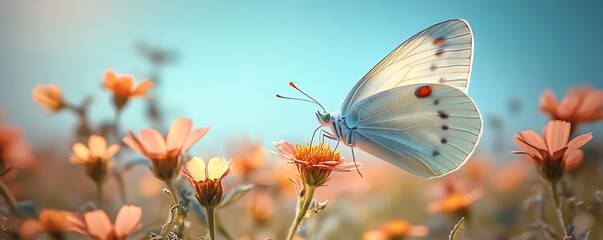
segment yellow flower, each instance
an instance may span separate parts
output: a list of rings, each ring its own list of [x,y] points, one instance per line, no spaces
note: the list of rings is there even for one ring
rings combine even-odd
[[[65,105],[63,101],[61,89],[57,86],[53,84],[49,84],[45,85],[35,85],[32,95],[34,101],[50,110],[51,112],[55,112],[62,109]]]
[[[277,143],[274,143],[280,153],[275,153],[281,158],[290,161],[296,164],[300,176],[305,183],[311,186],[323,186],[330,178],[331,171],[349,172],[357,166],[353,163],[345,163],[339,152],[332,150],[327,144],[322,144],[315,146],[311,146],[309,143],[305,145],[294,145],[286,141],[282,141]]]
[[[196,157],[186,163],[185,167],[182,171],[183,175],[187,177],[191,185],[195,187],[196,193],[196,197],[201,205],[207,208],[211,208],[212,209],[218,206],[222,200],[223,196],[223,191],[221,181],[225,176],[229,174],[230,168],[230,162],[223,158],[215,157],[211,159],[206,167],[205,162],[200,158]]]
[[[89,137],[88,146],[81,143],[75,143],[73,146],[73,152],[70,163],[84,165],[87,173],[94,181],[98,183],[103,180],[104,177],[109,166],[109,161],[120,149],[119,145],[115,144],[107,147],[107,142],[103,136],[93,135]]]
[[[103,83],[103,87],[114,94],[114,103],[117,109],[123,108],[127,102],[130,97],[144,96],[154,84],[151,80],[145,80],[135,85],[134,82],[134,77],[129,75],[118,75],[114,70],[109,69],[105,71],[105,75]]]

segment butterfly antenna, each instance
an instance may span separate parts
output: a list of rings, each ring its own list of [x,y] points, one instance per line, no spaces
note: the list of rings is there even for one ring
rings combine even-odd
[[[323,126],[318,126],[314,131],[311,138],[310,145],[310,153],[312,152],[312,148],[313,140],[317,131]]]
[[[316,104],[316,102],[305,99],[298,98],[288,97],[283,96],[279,94],[276,94],[276,97],[284,99],[293,100],[303,101],[312,103]]]
[[[360,172],[357,164],[355,160],[354,150],[353,149],[355,148],[351,147],[351,151],[353,159],[353,161],[358,173],[361,177],[362,179],[363,177],[363,176],[361,172]]]
[[[326,109],[315,99],[307,94],[296,86],[293,82],[289,82],[289,85],[300,92],[304,95],[310,99],[319,106],[321,107],[324,112],[326,112]]]

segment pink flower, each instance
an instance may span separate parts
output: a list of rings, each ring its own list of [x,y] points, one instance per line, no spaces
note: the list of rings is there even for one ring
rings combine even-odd
[[[130,97],[144,96],[154,84],[151,80],[145,80],[135,85],[134,82],[134,78],[130,75],[119,75],[114,71],[110,69],[105,70],[105,75],[103,83],[103,87],[114,94],[114,102],[117,109],[121,109],[127,102]]]
[[[309,143],[303,146],[299,144],[295,146],[289,142],[285,141],[282,141],[277,143],[273,143],[279,151],[276,155],[283,159],[296,164],[301,178],[308,184],[314,186],[323,186],[328,180],[332,171],[348,172],[357,167],[354,163],[345,163],[339,152],[331,150],[331,149],[328,145],[322,144],[315,146],[310,146]]]
[[[572,164],[576,161],[581,161],[583,154],[580,148],[592,139],[592,132],[578,136],[568,143],[571,127],[570,123],[558,120],[552,120],[545,126],[543,137],[532,130],[520,132],[516,135],[514,140],[521,150],[512,152],[515,154],[526,154],[532,159],[537,168],[541,177],[548,181],[555,182],[559,180],[563,176],[565,167]]]
[[[1,113],[0,114],[0,172],[4,171],[8,167],[26,167],[30,166],[33,162],[34,158],[33,153],[29,144],[25,140],[21,129],[15,126],[3,123]]]
[[[142,210],[140,207],[129,205],[124,205],[118,213],[115,221],[115,225],[113,225],[107,214],[103,210],[98,210],[86,213],[82,216],[80,215],[73,218],[71,220],[73,224],[73,231],[86,235],[95,240],[124,240],[131,234],[139,230],[142,226],[141,222]]]
[[[180,154],[188,150],[191,146],[205,135],[209,131],[209,127],[205,128],[199,128],[191,131],[192,127],[192,121],[187,118],[179,118],[173,122],[170,128],[166,140],[156,129],[144,129],[140,130],[140,140],[130,131],[128,136],[123,139],[125,144],[147,158],[152,161],[154,175],[159,179],[165,182],[169,182],[177,176],[181,165]]]
[[[591,87],[585,86],[581,88],[569,90],[567,96],[558,103],[553,92],[549,90],[544,92],[540,99],[540,105],[541,111],[550,115],[552,119],[570,122],[573,128],[582,123],[588,123],[594,121],[603,119],[603,91],[594,89]]]

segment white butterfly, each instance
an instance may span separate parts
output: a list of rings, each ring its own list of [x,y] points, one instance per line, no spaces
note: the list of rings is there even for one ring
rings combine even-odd
[[[349,147],[356,147],[407,171],[420,176],[430,178],[442,176],[460,168],[474,152],[482,132],[482,119],[477,107],[467,93],[473,53],[473,37],[471,29],[466,21],[461,19],[455,19],[436,24],[416,34],[397,47],[366,74],[352,89],[345,99],[339,113],[316,112],[317,118],[322,126],[330,128],[332,138],[339,140]]]

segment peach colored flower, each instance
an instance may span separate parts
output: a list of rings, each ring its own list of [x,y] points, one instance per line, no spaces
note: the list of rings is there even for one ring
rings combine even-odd
[[[114,100],[115,106],[119,109],[123,108],[127,102],[129,98],[134,97],[140,96],[144,96],[154,84],[151,80],[144,80],[139,83],[135,85],[134,82],[134,77],[130,75],[119,75],[114,71],[110,69],[107,69],[104,76],[103,87],[114,94]]]
[[[237,150],[233,150],[232,157],[232,161],[231,165],[233,172],[243,177],[244,178],[248,178],[251,173],[265,166],[267,161],[268,155],[267,151],[263,147],[262,142],[260,141],[253,142],[248,139],[244,139],[242,144]]]
[[[64,232],[70,230],[72,225],[70,219],[73,215],[72,213],[64,211],[59,211],[51,209],[43,209],[40,213],[38,220],[31,219],[24,222],[21,226],[19,230],[19,234],[22,239],[36,239],[36,236],[42,233],[47,233],[51,235],[60,235]]]
[[[72,219],[73,231],[86,235],[92,239],[97,240],[124,240],[131,234],[139,230],[142,226],[141,220],[142,214],[142,209],[139,207],[131,205],[122,206],[117,215],[114,226],[112,223],[107,214],[102,210],[98,210],[86,213],[82,216],[80,215]]]
[[[546,125],[542,138],[539,134],[532,130],[520,132],[515,136],[514,140],[522,151],[513,151],[514,154],[526,154],[532,159],[541,177],[548,181],[555,182],[562,178],[566,166],[574,164],[575,161],[581,161],[583,154],[580,148],[592,139],[592,132],[578,136],[568,143],[571,129],[571,123],[558,120],[552,120]]]
[[[110,166],[109,162],[112,157],[118,152],[120,148],[118,144],[114,144],[108,147],[106,139],[104,137],[96,135],[89,136],[88,146],[81,143],[75,143],[73,146],[73,151],[70,162],[74,164],[79,164],[84,166],[88,175],[96,182],[101,182],[105,177],[107,170]]]
[[[182,171],[183,175],[187,178],[190,184],[195,187],[197,199],[202,206],[213,209],[219,205],[223,197],[223,191],[221,181],[230,171],[230,162],[223,158],[215,157],[210,159],[206,168],[205,162],[200,158],[196,157],[186,163],[185,167]]]
[[[329,146],[325,144],[321,144],[316,146],[310,146],[310,144],[302,145],[294,145],[287,141],[282,141],[273,143],[279,151],[276,155],[281,158],[296,164],[300,176],[305,183],[312,186],[322,186],[329,180],[331,171],[348,172],[357,167],[354,163],[345,163],[339,153],[339,152],[331,150]]]
[[[7,168],[12,167],[26,167],[30,166],[34,162],[34,158],[32,150],[29,144],[25,140],[21,129],[15,126],[7,124],[2,122],[1,115],[0,118],[0,172],[4,172]]]
[[[594,89],[588,86],[569,90],[567,96],[558,103],[555,96],[552,91],[548,90],[543,93],[540,99],[540,107],[541,111],[550,115],[553,120],[561,120],[569,122],[573,128],[582,123],[587,123],[603,119],[603,91]]]
[[[36,85],[33,90],[32,95],[34,101],[50,110],[51,112],[55,112],[61,110],[66,105],[63,101],[62,93],[60,88],[53,84],[49,84],[45,85]]]
[[[275,203],[273,197],[269,193],[261,192],[255,192],[252,196],[252,200],[248,206],[248,209],[252,218],[255,222],[260,224],[264,223],[270,219],[274,213],[275,209]]]
[[[192,121],[187,118],[179,118],[174,121],[170,127],[166,140],[157,130],[151,129],[144,129],[140,130],[140,140],[130,131],[128,136],[123,139],[124,143],[142,155],[148,158],[152,162],[154,175],[159,179],[165,182],[169,182],[177,176],[181,165],[180,155],[187,150],[196,142],[200,139],[209,131],[209,127],[205,128],[199,128],[191,131],[192,127]]]
[[[366,232],[363,236],[363,240],[400,240],[405,239],[408,237],[425,237],[429,232],[428,227],[421,225],[411,225],[408,221],[404,220],[393,220],[388,222],[382,226],[381,230],[374,231],[370,231]]]
[[[444,195],[441,199],[430,202],[427,206],[427,211],[431,213],[442,212],[451,215],[456,218],[464,217],[468,217],[469,213],[469,208],[472,203],[478,199],[482,197],[483,193],[482,189],[478,188],[473,190],[464,190],[463,185],[456,181],[450,180],[444,182],[443,186],[445,191]]]

